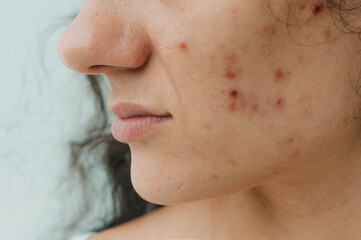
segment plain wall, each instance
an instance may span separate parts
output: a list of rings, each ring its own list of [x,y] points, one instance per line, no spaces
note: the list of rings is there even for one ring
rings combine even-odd
[[[70,159],[69,141],[79,139],[84,133],[84,128],[89,118],[93,114],[92,101],[88,93],[84,78],[72,72],[61,63],[57,55],[57,44],[60,37],[66,28],[66,23],[61,27],[56,27],[62,22],[60,18],[76,12],[81,8],[83,1],[75,0],[32,0],[5,1],[0,9],[0,27],[1,31],[0,52],[1,85],[0,90],[0,202],[0,240],[44,239],[61,240],[64,232],[64,226],[77,216],[83,205],[81,190],[82,186],[73,178],[64,178],[68,172],[68,166]],[[104,209],[98,209],[82,220],[81,226],[68,234],[74,234],[86,231],[99,223],[95,220]],[[101,169],[93,173],[95,181],[100,187],[105,180],[105,176]],[[42,37],[48,30],[58,28],[48,39]],[[92,198],[96,204],[98,195],[94,189]],[[43,55],[46,72],[40,63]],[[101,198],[102,203],[105,209],[107,201]],[[106,194],[102,197],[107,199]]]

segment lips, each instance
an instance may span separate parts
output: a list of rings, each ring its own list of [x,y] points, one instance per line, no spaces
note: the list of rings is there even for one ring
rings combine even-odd
[[[110,110],[120,119],[127,119],[137,117],[151,116],[164,117],[171,117],[171,114],[168,112],[161,112],[161,111],[145,107],[144,106],[131,103],[119,103],[111,106],[109,105]]]

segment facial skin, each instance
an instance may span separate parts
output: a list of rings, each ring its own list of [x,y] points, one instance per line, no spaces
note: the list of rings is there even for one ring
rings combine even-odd
[[[299,1],[209,0],[102,1],[98,0],[87,0],[82,10],[64,34],[59,45],[59,55],[65,65],[77,72],[89,74],[105,74],[112,91],[108,103],[131,102],[172,113],[173,119],[152,134],[129,144],[132,156],[131,175],[133,185],[140,196],[153,203],[169,205],[160,219],[173,223],[162,231],[168,237],[245,237],[297,237],[324,236],[326,240],[336,236],[357,236],[355,219],[360,219],[360,209],[356,203],[360,201],[360,152],[360,125],[352,118],[361,115],[359,103],[354,88],[359,61],[354,58],[360,42],[355,36],[341,33],[335,26],[328,11],[315,1],[307,0]],[[345,219],[351,223],[345,227]]]

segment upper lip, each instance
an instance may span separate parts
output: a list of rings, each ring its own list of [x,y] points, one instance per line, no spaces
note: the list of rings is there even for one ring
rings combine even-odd
[[[110,110],[115,114],[118,118],[123,119],[142,116],[161,116],[163,117],[170,116],[172,115],[168,112],[162,112],[152,109],[145,107],[144,106],[132,103],[118,103],[114,105],[109,105]]]

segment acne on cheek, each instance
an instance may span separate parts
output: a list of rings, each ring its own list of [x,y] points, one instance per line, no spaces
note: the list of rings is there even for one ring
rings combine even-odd
[[[256,113],[260,111],[260,105],[257,101],[252,98],[252,100],[246,98],[244,92],[239,89],[230,89],[227,94],[230,99],[230,102],[228,106],[229,111],[233,112],[246,109],[248,106],[252,113]],[[288,75],[292,73],[290,71],[286,72],[280,68],[277,68],[273,73],[274,79],[273,81],[277,84],[279,84],[286,80],[288,76]],[[285,106],[285,101],[284,97],[280,96],[277,97],[270,101],[271,106],[270,107],[275,110],[283,110]]]
[[[225,70],[223,76],[224,77],[228,79],[234,79],[240,77],[240,76],[242,72],[242,68],[237,65],[237,55],[234,53],[229,53],[231,54],[226,54],[224,57]]]

